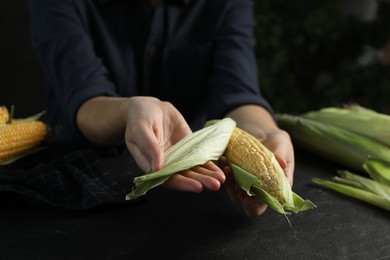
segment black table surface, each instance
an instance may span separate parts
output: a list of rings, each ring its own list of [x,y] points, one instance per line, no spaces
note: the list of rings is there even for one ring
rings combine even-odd
[[[284,216],[269,209],[259,218],[248,218],[240,206],[231,203],[224,189],[217,192],[206,192],[199,194],[181,193],[161,188],[155,188],[146,195],[146,199],[131,205],[109,205],[82,211],[45,209],[34,207],[8,193],[1,193],[0,234],[0,259],[390,259],[390,213],[380,209],[311,184],[311,178],[316,177],[327,179],[335,175],[340,166],[303,151],[297,151],[294,191],[303,197],[311,200],[318,206],[313,210],[289,216],[291,227]]]

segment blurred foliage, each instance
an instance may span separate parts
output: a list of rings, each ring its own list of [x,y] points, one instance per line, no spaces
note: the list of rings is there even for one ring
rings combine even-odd
[[[345,0],[295,0],[291,1],[273,0],[254,0],[257,24],[255,33],[257,42],[256,52],[259,69],[259,76],[263,93],[271,103],[276,112],[287,113],[299,113],[326,106],[338,106],[344,103],[353,102],[384,112],[390,112],[390,66],[383,63],[380,57],[380,50],[386,46],[390,38],[390,1],[378,0],[378,6],[375,18],[370,20],[365,20],[358,16],[346,11]]]

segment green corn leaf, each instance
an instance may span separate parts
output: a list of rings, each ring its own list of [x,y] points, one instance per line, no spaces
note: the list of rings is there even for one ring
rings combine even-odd
[[[229,141],[231,134],[236,124],[231,118],[225,118],[225,119],[217,121],[210,125],[187,136],[174,145],[165,152],[165,165],[161,170],[143,175],[135,178],[134,180],[135,186],[131,193],[127,194],[126,200],[135,199],[145,194],[149,190],[157,186],[162,184],[169,179],[172,174],[191,168],[197,165],[202,165],[209,161],[215,161],[223,154]]]
[[[371,156],[370,155],[364,164],[363,167],[366,171],[371,177],[372,178],[378,182],[388,186],[389,188],[390,186],[390,159],[386,159],[378,158]]]
[[[355,174],[348,171],[338,171],[339,176],[333,177],[331,181],[322,180],[314,177],[313,182],[336,191],[343,194],[366,202],[390,211],[390,116],[378,113],[375,111],[357,105],[353,105],[342,108],[331,107],[309,112],[299,116],[285,115],[277,115],[278,122],[282,128],[289,132],[294,142],[306,149],[349,168],[358,170],[361,174]],[[366,176],[360,175],[364,173],[368,174]]]
[[[338,171],[340,177],[335,177],[332,179],[336,182],[344,184],[368,191],[376,194],[390,200],[390,186],[387,186],[381,183],[370,178],[355,174],[345,170],[343,171]]]
[[[311,201],[302,199],[301,197],[291,191],[291,187],[289,193],[291,197],[287,199],[288,203],[282,204],[274,197],[261,188],[260,180],[250,173],[235,164],[230,162],[230,165],[232,169],[236,183],[250,196],[255,196],[265,203],[271,208],[277,212],[285,215],[291,213],[289,212],[296,213],[314,208],[315,206]]]
[[[340,183],[336,183],[331,181],[324,180],[317,178],[313,178],[312,181],[317,184],[328,188],[350,197],[360,200],[373,205],[384,209],[390,211],[390,200],[377,194],[371,192],[366,190],[360,189],[355,187]]]
[[[304,148],[328,159],[350,168],[363,171],[363,165],[369,155],[376,158],[390,158],[390,147],[372,139],[335,126],[319,122],[303,117],[284,114],[276,115],[280,127],[287,131],[291,136],[293,141]]]
[[[373,110],[356,105],[351,105],[343,108],[333,107],[325,108],[315,111],[311,111],[302,115],[302,117],[320,122],[339,127],[346,130],[359,134],[390,146],[390,116],[385,114],[379,113]]]

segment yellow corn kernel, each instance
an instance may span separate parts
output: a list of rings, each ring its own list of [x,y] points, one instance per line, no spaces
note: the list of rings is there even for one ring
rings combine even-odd
[[[0,106],[0,124],[2,124],[6,123],[9,119],[9,114],[8,109],[4,106]]]
[[[20,120],[10,124],[6,124],[0,125],[0,163],[13,159],[26,153],[30,151],[34,148],[38,146],[45,138],[47,134],[47,126],[43,122],[36,120]]]
[[[284,203],[286,199],[285,199],[272,161],[267,154],[258,143],[253,136],[243,130],[236,127],[233,131],[227,147],[225,151],[225,155],[228,160],[250,173],[256,176],[259,180],[261,184],[261,188],[277,199],[280,203]]]

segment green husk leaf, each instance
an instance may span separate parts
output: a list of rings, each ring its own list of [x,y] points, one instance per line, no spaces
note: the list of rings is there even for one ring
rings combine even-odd
[[[352,169],[363,171],[363,165],[369,155],[376,158],[390,158],[390,147],[384,144],[372,139],[335,126],[319,122],[303,117],[284,114],[276,115],[280,127],[288,132],[296,144],[312,152]]]
[[[312,181],[317,184],[328,188],[345,195],[365,202],[383,209],[390,211],[390,200],[386,198],[371,192],[344,184],[332,182],[332,181],[323,180],[319,178],[313,178]]]
[[[165,165],[161,170],[140,176],[134,179],[135,187],[132,192],[126,195],[126,200],[135,199],[143,195],[148,191],[153,188],[164,183],[167,180],[175,173],[184,170],[189,169],[197,165],[202,165],[209,161],[215,161],[222,155],[226,148],[233,130],[236,124],[233,120],[229,118],[222,119],[224,120],[215,121],[210,125],[187,136],[174,145],[165,152]]]
[[[355,174],[345,170],[343,171],[338,171],[338,174],[342,177],[335,177],[332,179],[336,182],[344,184],[368,191],[376,194],[390,200],[390,186],[387,186],[381,183],[370,178]]]
[[[388,159],[377,158],[370,156],[369,156],[365,163],[364,162],[363,167],[366,171],[371,177],[371,178],[384,185],[386,185],[390,187],[390,160]]]
[[[30,155],[38,152],[46,148],[47,147],[39,146],[41,147],[37,147],[20,154],[8,160],[0,162],[0,165],[9,165],[21,159]]]
[[[383,143],[390,146],[390,116],[385,114],[379,113],[373,110],[357,105],[348,105],[342,108],[336,107],[329,107],[314,111],[311,111],[302,115],[302,117],[342,128],[342,129],[350,131]]]
[[[10,124],[14,123],[13,121],[15,120],[16,122],[31,121],[39,120],[46,112],[47,111],[43,111],[35,114],[26,118],[20,119],[15,119],[14,116],[15,110],[13,104],[10,109],[9,118],[6,124]]]
[[[42,111],[42,112],[35,114],[24,119],[22,120],[27,121],[32,121],[39,120],[46,112],[47,111]]]
[[[294,193],[290,191],[291,199],[286,200],[291,202],[282,205],[279,201],[263,189],[261,188],[261,184],[259,179],[252,174],[233,163],[229,162],[233,172],[236,183],[250,196],[255,196],[265,203],[271,208],[277,212],[285,215],[291,213],[289,212],[296,213],[314,208],[315,206],[311,201],[302,199],[301,197]]]

